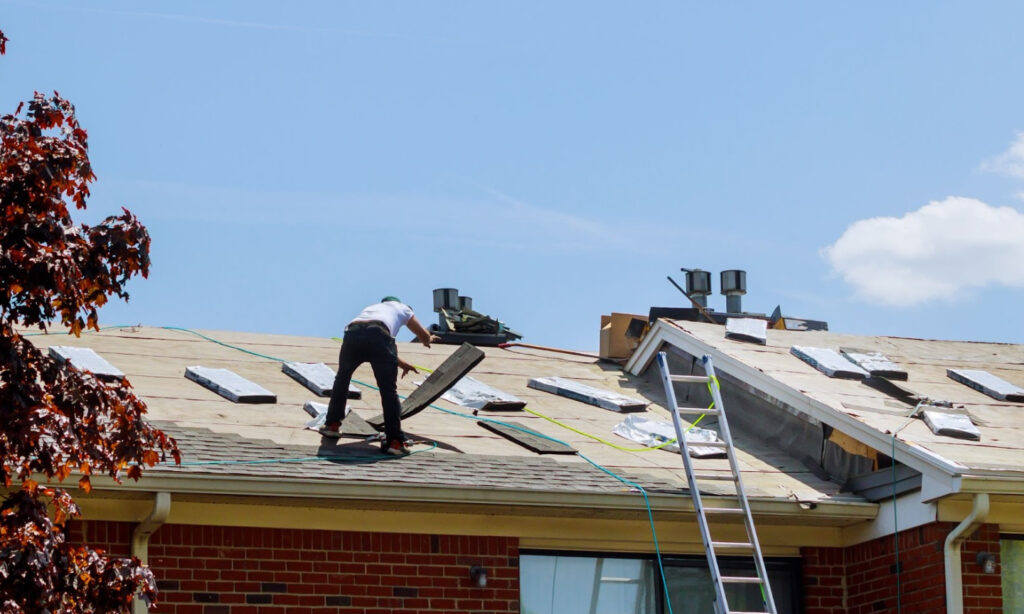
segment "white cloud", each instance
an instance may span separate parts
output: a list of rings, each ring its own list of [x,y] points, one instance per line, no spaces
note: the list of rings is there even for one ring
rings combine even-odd
[[[870,218],[853,223],[834,244],[823,249],[822,254],[835,270],[862,298],[890,305],[905,306],[936,299],[951,299],[967,290],[992,285],[1024,287],[1024,213],[1010,207],[994,207],[975,199],[949,196],[946,200],[932,202],[899,218],[889,217]]]
[[[1020,179],[1024,179],[1024,132],[1018,132],[1015,140],[1005,152],[996,156],[983,161],[980,166],[981,170],[985,171],[998,173],[1011,176]]]

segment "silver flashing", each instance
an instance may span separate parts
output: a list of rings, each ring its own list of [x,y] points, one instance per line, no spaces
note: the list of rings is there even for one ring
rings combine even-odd
[[[185,377],[236,403],[276,403],[276,395],[255,383],[244,378],[227,369],[211,368],[200,366],[191,366],[186,368]]]
[[[281,370],[319,396],[324,397],[331,397],[336,372],[324,363],[284,362]],[[350,383],[347,398],[354,399],[361,398],[361,391]]]
[[[626,396],[605,390],[600,389],[562,377],[553,376],[533,378],[529,380],[528,387],[547,392],[593,405],[616,412],[624,412],[643,411],[648,405],[647,401]]]
[[[844,358],[837,352],[829,348],[821,348],[793,345],[790,350],[792,354],[830,377],[844,379],[863,379],[869,376],[868,372],[859,366]]]
[[[82,371],[88,371],[103,379],[123,379],[125,374],[103,358],[91,348],[67,346],[49,346],[48,350],[51,357],[63,363],[68,361],[73,368]]]
[[[1024,402],[1024,389],[984,370],[958,369],[947,369],[947,377],[998,400],[1013,402]]]
[[[463,377],[451,388],[443,394],[441,398],[452,403],[465,407],[482,410],[501,410],[510,411],[523,409],[526,403],[513,395],[492,387],[467,375]]]
[[[924,421],[935,434],[968,440],[979,441],[981,437],[980,431],[975,426],[968,415],[950,413],[928,410],[923,412]]]
[[[841,355],[873,376],[904,381],[908,379],[908,374],[904,369],[880,352],[847,348],[840,348]]]
[[[726,318],[725,337],[731,339],[756,343],[766,346],[767,340],[767,321],[762,319],[754,318]]]

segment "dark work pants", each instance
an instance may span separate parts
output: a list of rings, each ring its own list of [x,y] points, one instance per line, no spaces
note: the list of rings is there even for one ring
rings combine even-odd
[[[327,424],[342,421],[344,414],[349,386],[355,369],[366,361],[370,363],[379,389],[385,423],[385,435],[388,442],[395,440],[404,441],[400,423],[401,404],[397,392],[398,359],[395,341],[382,327],[355,324],[346,330],[339,356],[339,366],[333,387],[326,419]]]

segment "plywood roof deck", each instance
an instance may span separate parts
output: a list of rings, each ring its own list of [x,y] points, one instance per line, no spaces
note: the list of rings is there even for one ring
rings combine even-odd
[[[932,399],[951,401],[959,411],[968,413],[981,432],[981,440],[976,442],[934,434],[922,420],[914,420],[899,431],[898,438],[964,467],[970,472],[985,473],[995,472],[1024,479],[1024,405],[997,400],[947,377],[946,368],[982,369],[1018,385],[1024,385],[1024,345],[848,335],[821,331],[795,331],[769,330],[765,346],[725,339],[723,327],[697,322],[674,321],[673,326],[706,346],[741,362],[825,405],[887,435],[907,423],[906,415],[913,408],[857,381],[829,378],[790,353],[790,346],[797,345],[831,348],[850,347],[881,352],[908,372],[910,378],[901,384]]]
[[[87,333],[78,338],[61,333],[29,337],[37,346],[64,345],[90,347],[125,372],[139,395],[148,403],[150,418],[182,427],[201,428],[250,440],[269,440],[280,446],[299,446],[323,449],[328,445],[363,445],[348,439],[327,443],[319,434],[302,426],[310,418],[301,408],[308,399],[325,401],[282,372],[280,362],[220,345],[185,331],[141,326]],[[624,373],[619,367],[593,359],[524,348],[483,348],[487,356],[471,373],[474,378],[525,400],[528,408],[629,449],[641,447],[610,432],[624,415],[526,387],[529,377],[557,375],[630,396],[640,396],[652,402],[644,416],[669,421],[660,384],[652,374],[637,378]],[[748,494],[753,497],[807,501],[846,500],[835,484],[817,478],[798,461],[753,438],[735,437]],[[503,415],[533,430],[566,442],[600,465],[644,483],[686,487],[679,454],[658,449],[638,452],[618,450],[525,412],[480,412],[480,416],[502,419]],[[438,441],[438,448],[425,453],[442,460],[460,454],[527,459],[541,457],[477,425],[471,410],[439,399],[434,405],[466,416],[455,415],[430,408],[403,422],[403,429],[412,437]],[[325,363],[336,369],[339,343],[330,339],[236,332],[197,331],[221,342],[281,360]],[[233,403],[183,377],[187,365],[227,368],[277,394],[277,404],[249,405]],[[433,369],[458,346],[435,345],[428,349],[419,344],[399,342],[399,353],[407,362]],[[365,419],[380,412],[379,395],[371,387],[375,381],[367,364],[355,372],[354,381],[363,387],[363,399],[347,401]],[[399,379],[399,393],[407,396],[426,373]],[[587,464],[578,456],[544,456],[548,463]],[[696,460],[697,469],[725,468],[725,459]]]

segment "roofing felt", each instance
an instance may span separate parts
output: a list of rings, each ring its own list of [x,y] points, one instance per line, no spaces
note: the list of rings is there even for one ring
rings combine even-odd
[[[267,440],[275,446],[319,449],[325,441],[319,434],[302,426],[310,419],[302,407],[314,394],[283,372],[278,360],[336,364],[340,344],[332,339],[231,332],[202,332],[205,338],[180,330],[133,326],[84,334],[79,339],[59,333],[29,338],[41,347],[55,343],[92,347],[125,372],[138,394],[147,402],[150,418],[182,428],[203,429],[232,438],[207,450],[187,449],[184,462],[192,461],[190,454],[218,454],[221,459],[251,449],[242,442],[265,440],[253,449],[264,455]],[[487,357],[471,371],[474,378],[526,401],[528,411],[517,412],[515,420],[530,430],[565,442],[608,470],[647,486],[686,487],[680,456],[672,451],[647,449],[611,433],[624,415],[527,387],[530,377],[561,376],[615,393],[643,399],[652,404],[640,415],[669,422],[662,385],[655,374],[633,378],[618,367],[587,358],[529,349],[482,348]],[[369,464],[357,470],[371,480],[377,474],[386,482],[405,467],[424,483],[449,484],[449,468],[474,467],[474,458],[493,459],[495,473],[507,472],[508,483],[537,488],[553,482],[569,484],[560,476],[595,471],[580,455],[540,456],[475,424],[478,418],[502,419],[502,413],[479,412],[479,418],[465,408],[440,399],[424,411],[402,422],[408,436],[438,442],[438,448],[394,462]],[[838,497],[839,485],[817,478],[803,463],[752,436],[733,434],[748,496],[764,498],[815,501]],[[276,404],[238,405],[181,377],[186,366],[195,364],[228,369],[276,394]],[[454,352],[457,346],[398,343],[399,354],[407,361],[433,370]],[[372,386],[374,380],[368,363],[357,369],[353,380],[363,388],[363,399],[347,401],[355,414],[366,419],[379,413],[380,398]],[[240,465],[234,469],[192,465],[175,470],[199,473],[243,471],[266,475],[268,467]],[[697,459],[697,470],[728,470],[725,459]],[[412,376],[399,380],[399,394],[410,395],[415,388]],[[329,480],[354,475],[348,469],[327,475]],[[613,446],[579,434],[568,427],[599,437]],[[182,445],[197,434],[187,430]],[[246,351],[225,347],[223,343],[238,346]],[[561,422],[556,424],[530,411]],[[349,439],[335,445],[353,445]]]
[[[768,330],[767,346],[758,346],[726,339],[722,327],[698,322],[673,321],[671,326],[689,337],[700,347],[719,352],[790,388],[840,414],[854,419],[882,434],[889,435],[896,430],[898,439],[962,469],[963,473],[992,473],[1024,476],[1024,403],[997,400],[947,377],[947,369],[974,369],[983,370],[1018,386],[1024,384],[1024,345],[845,335],[831,332]],[[862,350],[879,352],[900,365],[909,374],[905,386],[934,401],[949,401],[956,410],[969,416],[980,432],[980,442],[958,439],[934,433],[923,420],[906,421],[912,407],[860,381],[830,378],[789,352],[794,345],[824,348],[856,347]],[[716,367],[720,372],[728,370],[719,362]]]

